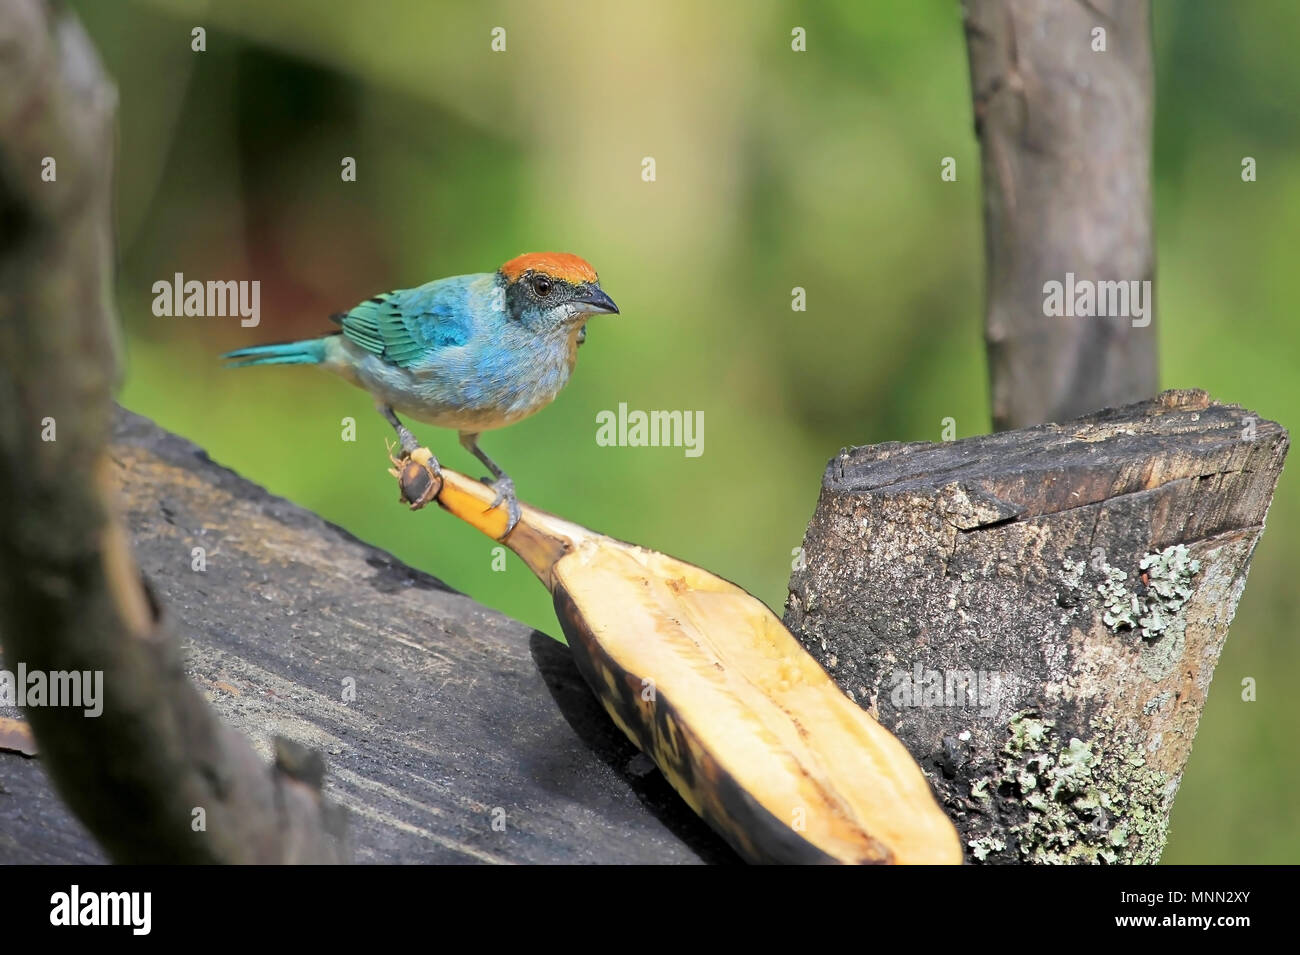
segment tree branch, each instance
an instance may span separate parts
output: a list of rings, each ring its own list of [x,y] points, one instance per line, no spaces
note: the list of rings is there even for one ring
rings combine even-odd
[[[968,0],[966,25],[975,123],[982,154],[986,259],[986,330],[994,429],[1003,430],[1056,421],[1150,397],[1158,388],[1153,296],[1155,267],[1150,174],[1153,106],[1149,4],[1143,0],[1112,0],[1090,4],[1048,0]],[[1077,305],[1088,305],[1071,291],[1073,283],[1123,282],[1113,301],[1122,306],[1121,291],[1129,298],[1126,314],[1109,317],[1075,315]],[[1066,314],[1047,314],[1047,282],[1059,282]],[[1139,317],[1133,294],[1143,294],[1146,313]]]
[[[303,778],[288,755],[269,768],[241,736],[220,721],[184,676],[184,663],[167,621],[142,582],[114,508],[107,442],[111,429],[112,391],[119,373],[117,328],[108,297],[113,262],[109,212],[115,95],[80,24],[58,6],[38,0],[10,0],[0,7],[0,527],[0,627],[6,664],[32,671],[102,674],[103,715],[87,716],[81,706],[28,706],[25,711],[39,742],[42,760],[68,803],[117,861],[234,862],[338,861],[344,856],[341,813],[323,801],[317,783]]]

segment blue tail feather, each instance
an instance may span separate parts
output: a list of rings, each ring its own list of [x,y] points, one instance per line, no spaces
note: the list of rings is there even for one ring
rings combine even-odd
[[[225,367],[243,367],[255,365],[296,364],[317,364],[324,361],[327,338],[319,338],[294,342],[254,346],[229,352],[220,357],[231,362]]]

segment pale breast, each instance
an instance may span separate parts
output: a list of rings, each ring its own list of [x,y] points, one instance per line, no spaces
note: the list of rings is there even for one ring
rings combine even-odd
[[[351,361],[336,370],[406,416],[444,428],[476,432],[502,428],[537,412],[553,401],[567,383],[575,365],[577,328],[563,338],[535,340],[515,347],[489,346],[473,344],[440,350],[427,361],[410,369],[399,368],[356,348],[349,349]]]

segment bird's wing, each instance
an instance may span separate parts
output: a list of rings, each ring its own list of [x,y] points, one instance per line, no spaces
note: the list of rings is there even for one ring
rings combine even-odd
[[[398,367],[409,368],[427,358],[438,349],[464,344],[468,337],[468,324],[464,316],[465,300],[462,283],[443,280],[416,288],[385,293],[374,297],[335,317],[345,337],[372,354]]]

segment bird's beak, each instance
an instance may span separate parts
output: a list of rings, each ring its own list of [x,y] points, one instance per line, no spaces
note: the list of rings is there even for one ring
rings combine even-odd
[[[585,306],[584,311],[599,313],[619,314],[619,310],[616,304],[606,293],[597,286],[585,286],[573,300]]]

